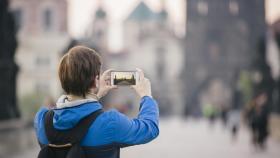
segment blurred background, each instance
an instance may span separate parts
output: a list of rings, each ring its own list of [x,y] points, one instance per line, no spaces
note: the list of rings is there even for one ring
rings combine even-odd
[[[118,70],[133,70],[137,67],[142,68],[152,83],[153,95],[158,102],[161,116],[160,124],[161,132],[159,138],[147,145],[130,147],[122,150],[121,157],[149,157],[153,158],[168,157],[236,157],[244,158],[257,157],[276,158],[280,157],[280,0],[117,0],[0,0],[0,137],[0,157],[11,158],[36,157],[39,150],[33,129],[33,117],[41,106],[55,106],[56,99],[63,93],[57,75],[57,68],[60,58],[66,53],[68,49],[76,45],[84,45],[95,49],[103,58],[103,70],[110,68]],[[115,108],[131,117],[135,117],[138,110],[139,98],[128,88],[119,88],[101,100],[106,109]]]

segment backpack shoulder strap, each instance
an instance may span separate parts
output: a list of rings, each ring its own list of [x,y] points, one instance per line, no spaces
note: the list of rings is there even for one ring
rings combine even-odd
[[[103,110],[101,109],[90,114],[79,121],[76,126],[75,125],[72,129],[64,130],[59,130],[54,128],[53,121],[54,112],[53,110],[49,110],[45,115],[45,132],[50,146],[55,147],[65,147],[65,146],[73,144],[78,143],[82,140],[87,133],[88,130],[91,125],[102,112],[103,114]]]

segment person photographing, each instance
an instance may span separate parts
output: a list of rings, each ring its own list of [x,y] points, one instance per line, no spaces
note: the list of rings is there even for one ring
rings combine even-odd
[[[142,70],[137,69],[139,76],[139,80],[136,85],[131,86],[141,98],[139,112],[137,118],[131,119],[114,109],[107,111],[103,111],[103,106],[98,100],[105,96],[111,90],[119,87],[110,83],[111,79],[110,72],[113,70],[108,70],[101,74],[101,57],[93,50],[89,48],[81,46],[76,46],[69,50],[62,58],[59,65],[58,72],[60,82],[65,94],[60,97],[53,108],[42,107],[37,113],[34,120],[34,124],[37,138],[41,148],[38,158],[116,158],[120,158],[120,148],[147,143],[156,138],[159,134],[159,111],[157,103],[152,97],[150,81],[145,76]]]

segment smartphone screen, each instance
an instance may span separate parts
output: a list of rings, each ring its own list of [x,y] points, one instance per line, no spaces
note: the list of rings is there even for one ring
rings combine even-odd
[[[111,74],[111,85],[126,86],[132,85],[136,85],[136,83],[138,79],[138,73],[135,71],[112,71]]]

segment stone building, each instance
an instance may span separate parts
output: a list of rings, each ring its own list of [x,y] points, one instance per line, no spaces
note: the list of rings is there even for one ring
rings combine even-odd
[[[104,69],[106,67],[109,50],[108,45],[108,40],[109,24],[108,17],[106,12],[104,8],[103,9],[103,4],[100,2],[98,7],[96,11],[94,12],[92,17],[91,22],[87,28],[85,32],[85,33],[84,37],[78,40],[78,43],[85,45],[97,51],[102,57],[103,65]]]
[[[60,58],[61,52],[69,42],[69,37],[67,33],[67,0],[11,0],[10,8],[13,12],[15,17],[18,30],[18,35],[19,47],[16,54],[16,61],[20,67],[18,79],[18,96],[22,97],[26,95],[37,95],[41,94],[48,95],[55,97],[61,92],[57,77],[57,66]]]
[[[183,51],[181,39],[176,36],[173,29],[170,24],[168,13],[165,9],[164,4],[161,10],[157,12],[153,10],[144,2],[140,1],[128,15],[123,24],[123,49],[121,52],[111,53],[107,60],[109,61],[107,66],[120,70],[135,70],[136,67],[144,69],[145,75],[152,81],[153,95],[157,100],[160,106],[161,114],[177,114],[181,113],[182,103],[182,99],[180,91],[182,84],[180,78],[180,74],[182,70],[183,62]],[[122,92],[114,94],[114,101],[120,104],[127,104],[125,101],[129,103],[133,103],[138,99],[133,99],[135,96],[133,92],[126,88],[127,89],[120,89]]]
[[[238,77],[241,70],[252,70],[252,65],[258,53],[258,43],[264,38],[266,29],[265,18],[264,0],[205,0],[187,0],[187,10],[186,41],[185,64],[183,75],[185,77],[186,113],[200,112],[200,106],[207,103],[215,104],[218,106],[230,106]]]

